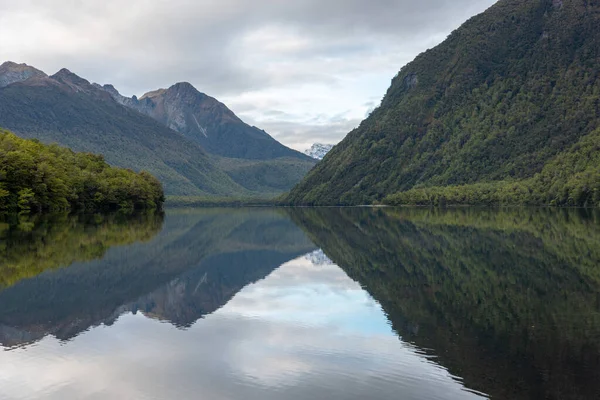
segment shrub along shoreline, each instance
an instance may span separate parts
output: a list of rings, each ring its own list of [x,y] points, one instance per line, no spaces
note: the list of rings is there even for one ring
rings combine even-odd
[[[36,140],[23,139],[8,131],[0,129],[0,212],[32,212],[84,210],[89,211],[129,210],[162,208],[164,201],[164,194],[161,182],[149,173],[144,171],[137,173],[132,170],[112,167],[105,162],[103,156],[89,153],[76,153],[69,149],[54,144],[45,145]]]

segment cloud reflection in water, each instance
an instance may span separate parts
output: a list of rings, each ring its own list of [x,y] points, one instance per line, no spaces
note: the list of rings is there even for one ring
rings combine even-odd
[[[334,399],[384,399],[393,398],[414,399],[461,399],[479,396],[465,391],[460,382],[413,347],[398,339],[381,308],[362,288],[335,265],[316,265],[302,257],[283,265],[267,278],[243,289],[223,308],[199,321],[189,329],[179,330],[171,325],[146,318],[141,313],[124,315],[112,326],[95,328],[66,343],[47,337],[34,346],[3,352],[0,368],[1,399],[40,398],[54,399],[109,398],[148,399],[187,398],[233,399],[310,399],[328,397]]]

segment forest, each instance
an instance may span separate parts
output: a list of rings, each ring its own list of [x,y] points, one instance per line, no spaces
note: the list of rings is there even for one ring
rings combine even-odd
[[[418,205],[441,206],[450,205],[529,206],[600,207],[600,128],[573,146],[570,150],[559,155],[532,178],[520,180],[508,180],[452,186],[420,187],[386,196],[382,202],[389,205]]]
[[[598,205],[600,185],[600,77],[598,67],[600,60],[599,32],[600,8],[597,2],[574,0],[569,2],[501,0],[484,13],[472,18],[455,31],[440,45],[423,53],[399,71],[378,108],[325,157],[287,197],[289,204],[307,205],[426,204],[491,204],[583,206]]]
[[[164,201],[164,195],[162,185],[154,176],[144,171],[137,173],[131,170],[112,167],[107,164],[102,156],[89,153],[77,153],[54,144],[46,146],[37,140],[28,140],[20,138],[8,131],[0,129],[0,212],[19,212],[70,211],[77,210],[94,211],[150,209],[161,208]]]

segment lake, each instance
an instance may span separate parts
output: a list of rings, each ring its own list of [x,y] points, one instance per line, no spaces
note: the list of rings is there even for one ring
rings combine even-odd
[[[522,209],[369,209],[365,208],[283,209],[227,209],[169,210],[166,214],[12,217],[0,221],[0,399],[350,399],[600,399],[600,213],[590,210]]]

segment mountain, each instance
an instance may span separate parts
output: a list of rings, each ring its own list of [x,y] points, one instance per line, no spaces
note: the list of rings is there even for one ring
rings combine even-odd
[[[217,195],[222,196],[246,194],[248,191],[231,180],[199,145],[148,117],[116,103],[109,94],[69,71],[63,69],[53,76],[37,75],[12,83],[0,89],[0,126],[9,129],[24,138],[35,138],[47,143],[57,143],[77,151],[91,152],[103,155],[107,162],[113,165],[138,171],[145,170],[156,176],[163,184],[167,195]]]
[[[111,85],[105,85],[101,87],[120,103],[147,115],[198,143],[209,153],[225,157],[258,160],[264,160],[282,157],[291,157],[306,160],[306,156],[279,143],[264,131],[246,124],[221,102],[199,91],[188,82],[180,82],[166,89],[160,89],[144,94],[139,100],[135,97],[129,98],[123,96]]]
[[[28,79],[34,77],[46,77],[46,74],[43,72],[25,64],[19,64],[12,62],[4,62],[0,67],[0,88],[16,82],[20,82]]]
[[[326,144],[316,143],[312,145],[310,149],[307,149],[304,153],[312,158],[319,160],[322,160],[325,156],[334,146],[335,145],[330,144]]]
[[[378,108],[327,155],[288,196],[288,202],[295,204],[370,204],[384,201],[393,204],[417,203],[594,205],[600,203],[600,83],[598,66],[600,62],[600,2],[585,0],[500,0],[485,12],[470,19],[438,46],[421,54],[397,74]]]
[[[245,123],[221,102],[199,91],[188,82],[180,82],[166,89],[160,89],[145,94],[139,99],[135,96],[129,98],[121,95],[113,85],[96,86],[110,94],[117,102],[152,118],[198,144],[214,157],[215,163],[229,175],[235,182],[249,190],[262,193],[279,193],[291,189],[316,164],[313,159],[278,142],[264,131]]]
[[[292,188],[315,164],[314,160],[279,143],[263,131],[245,124],[224,105],[216,100],[199,92],[188,83],[177,84],[168,89],[148,93],[140,99],[121,96],[113,86],[93,84],[66,69],[50,76],[30,66],[6,62],[0,66],[0,126],[9,129],[25,138],[35,138],[47,143],[55,142],[75,150],[102,154],[110,164],[139,171],[147,170],[163,182],[166,195],[187,196],[211,196],[226,197],[269,196],[279,194]]]

